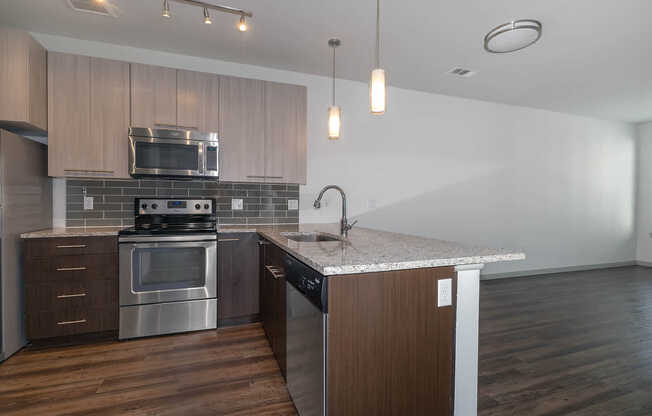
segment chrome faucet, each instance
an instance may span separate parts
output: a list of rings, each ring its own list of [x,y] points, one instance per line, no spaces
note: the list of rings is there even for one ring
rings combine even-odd
[[[320,192],[318,196],[313,205],[315,209],[319,209],[321,206],[321,200],[325,192],[330,189],[335,189],[340,193],[342,201],[342,216],[340,222],[340,233],[342,237],[347,238],[348,236],[348,231],[352,229],[354,225],[358,222],[357,220],[350,224],[348,222],[347,218],[347,214],[346,195],[342,188],[336,185],[326,185]]]

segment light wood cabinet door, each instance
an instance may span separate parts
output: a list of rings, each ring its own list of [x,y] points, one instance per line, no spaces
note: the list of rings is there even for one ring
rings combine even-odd
[[[177,73],[176,69],[139,64],[131,64],[131,126],[149,128],[176,128],[177,124]]]
[[[115,61],[97,58],[91,58],[90,67],[90,95],[91,99],[90,118],[94,138],[100,146],[102,165],[101,170],[107,171],[107,175],[118,178],[129,178],[128,169],[128,139],[129,117],[129,64],[125,62]]]
[[[219,127],[218,123],[219,117],[218,109],[219,97],[219,77],[214,74],[203,73],[191,71],[177,70],[177,123],[178,127],[183,129],[198,130],[204,132],[217,132]]]
[[[265,176],[265,81],[228,77],[220,77],[219,99],[219,110],[220,158],[219,175],[221,181],[254,182],[264,182]]]
[[[306,184],[306,144],[307,96],[306,88],[302,86],[269,82],[266,82],[265,91],[265,172],[266,182],[290,183]]]
[[[50,176],[82,175],[86,172],[98,170],[98,166],[102,166],[101,143],[95,134],[91,135],[90,120],[90,64],[91,58],[82,56],[59,53],[48,53],[48,123],[49,127],[48,136],[48,172]]]
[[[26,32],[19,30],[4,27],[0,27],[0,91],[0,126],[27,130],[42,131],[47,131],[47,75],[46,50]]]

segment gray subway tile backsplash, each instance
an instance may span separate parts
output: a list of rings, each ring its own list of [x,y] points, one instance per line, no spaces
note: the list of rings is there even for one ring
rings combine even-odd
[[[219,183],[208,181],[197,181],[158,179],[141,179],[119,180],[67,179],[66,184],[67,191],[66,210],[66,225],[71,227],[92,226],[132,226],[134,214],[134,198],[139,197],[204,197],[216,199],[218,223],[226,225],[267,224],[298,224],[298,210],[288,210],[288,199],[299,199],[299,186],[292,184]],[[87,195],[94,197],[94,210],[83,210],[83,191],[85,187]],[[243,199],[244,210],[231,210],[231,198]]]

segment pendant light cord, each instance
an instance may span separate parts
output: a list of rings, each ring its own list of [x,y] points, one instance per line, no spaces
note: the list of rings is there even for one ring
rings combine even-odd
[[[375,68],[380,68],[380,0],[377,0],[377,9],[376,30],[376,60],[375,64],[376,64]]]
[[[333,47],[333,65],[332,72],[333,76],[332,83],[332,101],[333,107],[335,104],[335,49],[337,48]]]

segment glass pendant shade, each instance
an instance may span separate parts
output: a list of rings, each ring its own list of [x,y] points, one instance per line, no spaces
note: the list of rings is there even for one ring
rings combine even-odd
[[[340,138],[341,128],[341,109],[338,105],[334,105],[329,107],[328,126],[328,136],[329,140],[336,140]]]
[[[386,103],[387,99],[386,88],[386,82],[385,71],[380,68],[376,68],[371,72],[370,91],[370,109],[371,113],[377,115],[384,114],[386,110]]]

